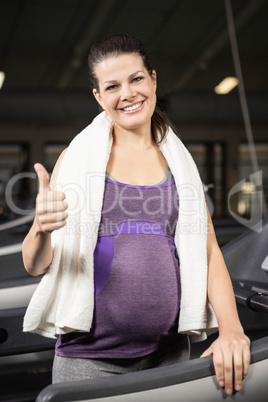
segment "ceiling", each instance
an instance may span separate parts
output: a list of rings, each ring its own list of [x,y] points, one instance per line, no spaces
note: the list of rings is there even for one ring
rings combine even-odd
[[[97,106],[89,90],[87,66],[87,56],[90,46],[97,40],[111,34],[125,32],[143,39],[158,75],[158,98],[169,113],[177,116],[178,109],[180,119],[189,121],[214,120],[242,120],[237,88],[228,95],[220,96],[214,94],[214,87],[224,78],[229,75],[235,75],[234,66],[227,26],[224,0],[93,0],[5,0],[1,2],[0,25],[0,71],[4,71],[6,76],[0,95],[0,121],[28,121],[64,122],[89,119],[97,112]],[[231,0],[235,23],[238,47],[247,98],[253,121],[267,122],[268,90],[268,0]]]

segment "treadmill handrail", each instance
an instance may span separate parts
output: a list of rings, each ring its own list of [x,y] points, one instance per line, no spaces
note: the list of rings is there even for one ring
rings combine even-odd
[[[156,388],[160,388],[183,383],[207,377],[215,374],[213,363],[212,356],[194,359],[186,362],[178,363],[168,366],[149,369],[133,373],[123,374],[116,376],[105,377],[93,380],[86,380],[54,384],[48,386],[40,392],[35,402],[56,402],[80,400],[88,400],[96,398],[103,398],[120,394],[126,394],[143,391]],[[251,364],[264,360],[268,358],[268,337],[264,337],[251,343]]]
[[[268,314],[268,295],[264,293],[258,292],[252,292],[234,287],[233,289],[234,289],[235,296],[237,303],[241,304],[246,306],[252,310],[258,312],[263,312]]]

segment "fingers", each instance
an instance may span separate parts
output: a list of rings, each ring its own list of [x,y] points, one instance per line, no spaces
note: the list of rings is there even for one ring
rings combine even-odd
[[[39,192],[36,199],[36,221],[41,232],[50,233],[55,230],[59,229],[66,225],[66,220],[68,216],[67,210],[68,206],[67,202],[65,200],[66,197],[64,193],[60,191],[53,191],[50,186],[49,181],[49,176],[47,171],[40,163],[33,165],[38,176],[39,184]]]
[[[55,230],[60,228],[66,225],[66,220],[68,216],[67,210],[68,206],[67,202],[63,201],[49,201],[49,197],[45,198],[37,197],[36,208],[36,219],[38,224],[41,231],[50,233]],[[51,191],[49,194],[53,192]]]
[[[208,348],[208,349],[204,351],[202,355],[201,354],[200,358],[206,357],[212,354],[213,352],[211,347]]]
[[[36,200],[36,208],[38,213],[43,214],[47,212],[60,212],[65,210],[69,207],[66,201],[64,201],[66,197],[64,193],[59,191],[50,191],[46,193],[39,193]]]
[[[247,343],[248,344],[244,345],[242,354],[243,356],[243,380],[248,375],[250,363],[251,358],[250,353],[249,347],[250,341],[247,337]]]
[[[64,212],[53,213],[49,214],[45,214],[38,217],[38,219],[39,225],[42,231],[43,232],[50,233],[55,230],[59,229],[64,226],[66,225],[66,220],[68,216],[68,214],[65,210]]]
[[[224,387],[225,382],[224,369],[224,364],[223,355],[220,349],[215,349],[213,353],[213,360],[216,377],[218,382],[221,387]]]
[[[34,166],[34,168],[37,174],[39,181],[39,192],[43,193],[43,192],[47,191],[51,191],[50,185],[49,182],[49,175],[48,173],[42,164],[38,163],[37,162]]]
[[[53,202],[55,201],[50,202],[45,198],[46,199],[41,199],[37,197],[36,208],[36,212],[39,216],[44,215],[48,215],[48,217],[52,216],[54,214],[56,215],[67,211],[68,206],[67,202],[63,201]]]
[[[233,377],[234,371],[236,374],[236,378],[235,380],[241,387],[242,377],[239,373],[234,370],[234,364],[233,357],[231,352],[218,350],[214,352],[213,357],[214,366],[217,380],[220,386],[224,388],[227,395],[232,395],[234,387],[233,381]]]
[[[234,339],[231,343],[230,340],[224,342],[220,344],[216,341],[213,347],[213,361],[217,380],[220,386],[224,388],[227,395],[231,395],[233,392],[233,390],[238,391],[242,390],[242,382],[248,373],[250,361],[249,339],[245,337],[243,339],[235,340]]]
[[[227,395],[231,395],[233,393],[234,385],[235,377],[239,383],[239,379],[241,385],[241,381],[240,376],[235,367],[233,358],[232,353],[225,353],[224,356],[224,370],[223,368],[224,374],[224,385],[225,391]]]
[[[234,367],[234,388],[236,391],[240,391],[242,387],[243,373],[243,361],[242,350],[241,353],[237,352],[234,355],[234,363],[233,361]]]

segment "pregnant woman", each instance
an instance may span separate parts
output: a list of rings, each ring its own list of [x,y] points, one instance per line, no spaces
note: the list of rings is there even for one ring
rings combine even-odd
[[[247,375],[250,358],[249,343],[238,318],[231,281],[215,236],[210,216],[207,210],[200,178],[192,158],[175,133],[171,124],[156,104],[157,78],[141,41],[128,35],[115,35],[93,45],[88,58],[90,75],[93,93],[102,111],[71,143],[58,159],[50,182],[45,168],[39,163],[34,166],[40,183],[37,199],[35,220],[23,244],[23,257],[26,270],[33,275],[44,275],[29,305],[24,321],[24,330],[57,338],[53,371],[53,382],[59,382],[92,378],[146,369],[189,359],[189,337],[194,341],[204,340],[212,331],[219,330],[219,336],[205,352],[203,357],[212,353],[218,382],[228,394],[240,390],[243,378]]]

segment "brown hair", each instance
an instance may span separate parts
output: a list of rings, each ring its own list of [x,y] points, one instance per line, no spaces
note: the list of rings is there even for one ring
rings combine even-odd
[[[144,65],[150,76],[152,76],[153,69],[146,49],[142,41],[132,36],[125,34],[118,34],[106,38],[94,44],[91,48],[88,57],[89,72],[91,88],[96,89],[99,93],[99,84],[95,72],[95,66],[110,57],[115,57],[124,54],[137,54],[142,58]],[[167,133],[168,127],[173,126],[157,104],[152,117],[151,128],[153,141],[159,145],[164,139]],[[160,135],[160,138],[157,136]]]

